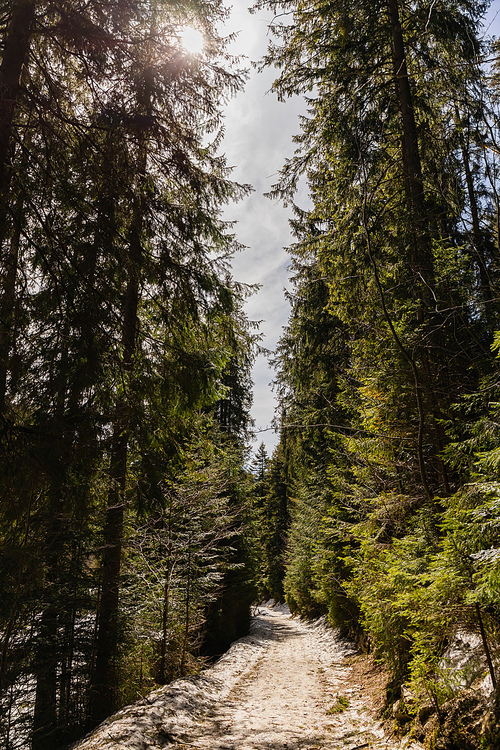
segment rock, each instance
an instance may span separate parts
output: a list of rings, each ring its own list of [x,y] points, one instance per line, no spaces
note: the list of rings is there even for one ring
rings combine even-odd
[[[474,691],[468,690],[457,697],[445,703],[440,709],[439,716],[435,716],[425,725],[426,746],[435,750],[480,750],[481,744],[481,725],[485,710],[484,701]]]
[[[482,720],[480,733],[485,747],[496,748],[500,747],[500,723],[496,714],[493,710],[488,710],[484,715]]]
[[[418,719],[423,727],[432,715],[436,712],[436,707],[432,704],[425,704],[419,708],[418,715]]]
[[[405,724],[410,722],[412,718],[409,713],[408,708],[403,699],[400,699],[393,704],[392,710],[392,714],[395,720],[400,724]]]
[[[416,701],[416,695],[406,684],[402,684],[401,689],[401,696],[405,702],[408,706],[412,704]]]

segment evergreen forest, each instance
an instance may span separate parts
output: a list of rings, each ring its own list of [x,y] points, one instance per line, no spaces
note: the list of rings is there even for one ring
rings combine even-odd
[[[441,658],[458,628],[479,634],[500,716],[500,45],[483,34],[487,0],[258,0],[254,9],[271,11],[271,41],[260,67],[277,69],[273,90],[280,101],[299,95],[308,104],[291,152],[270,194],[292,210],[290,319],[272,356],[279,442],[271,457],[262,443],[252,457],[252,365],[262,350],[258,325],[246,317],[244,304],[254,287],[232,276],[231,259],[238,250],[237,229],[223,217],[225,206],[246,196],[252,187],[234,182],[224,155],[224,106],[245,85],[246,67],[228,50],[233,38],[223,33],[230,8],[217,0],[8,0],[0,4],[0,687],[0,748],[62,750],[119,708],[177,677],[197,671],[248,629],[251,604],[266,598],[288,603],[293,614],[311,618],[326,616],[333,627],[381,660],[390,677],[388,701],[407,684],[418,701],[439,707],[458,691],[459,681]],[[204,51],[195,55],[183,47],[182,32],[187,26],[203,32]],[[304,184],[310,199],[306,208],[296,198]]]

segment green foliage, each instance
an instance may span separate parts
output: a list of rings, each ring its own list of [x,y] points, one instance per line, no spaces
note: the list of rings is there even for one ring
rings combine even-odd
[[[228,260],[238,246],[221,213],[224,205],[249,191],[233,181],[220,148],[223,103],[244,81],[217,29],[227,11],[220,0],[177,6],[165,2],[108,6],[93,2],[75,9],[48,2],[42,9],[29,1],[5,5],[1,28],[0,145],[0,547],[1,591],[0,732],[32,739],[33,750],[69,743],[118,704],[150,686],[152,681],[187,671],[200,646],[207,609],[226,585],[225,576],[242,564],[235,551],[244,535],[239,518],[246,491],[244,444],[249,432],[250,370],[259,338],[241,310],[250,288],[232,280]],[[178,30],[188,23],[203,27],[208,47],[199,59],[183,52]],[[7,702],[20,702],[27,683],[35,686],[35,710],[25,714],[16,726],[7,725]],[[172,516],[170,542],[164,537],[170,501]],[[245,569],[240,581],[242,590],[254,573]],[[166,598],[170,607],[164,628],[163,619]],[[171,542],[171,557],[162,555]]]
[[[307,181],[311,205],[305,210],[295,205],[293,258],[294,280],[291,315],[274,359],[291,520],[287,543],[285,593],[293,612],[314,616],[327,610],[331,622],[372,649],[391,671],[393,688],[408,680],[419,701],[433,703],[437,708],[473,677],[454,671],[442,656],[460,628],[479,633],[486,666],[497,648],[499,621],[498,487],[498,365],[493,354],[499,347],[499,248],[494,216],[498,211],[498,165],[489,144],[497,151],[497,117],[485,74],[477,62],[485,48],[479,25],[488,4],[444,2],[431,8],[425,2],[343,3],[262,0],[258,4],[274,11],[273,38],[262,64],[278,68],[274,89],[279,99],[302,93],[307,97],[308,113],[302,120],[295,153],[285,163],[271,195],[293,204],[300,179]]]
[[[344,695],[338,695],[335,702],[326,713],[329,715],[334,715],[343,712],[349,708],[350,702],[348,697]]]
[[[236,499],[242,491],[241,454],[232,445],[214,437],[210,442],[200,434],[197,442],[185,445],[182,471],[177,471],[171,479],[165,476],[161,484],[161,493],[155,505],[130,518],[127,536],[122,602],[122,615],[132,653],[142,653],[143,672],[162,684],[193,669],[204,640],[208,613],[228,587],[227,576],[241,567],[241,561],[234,557],[245,531],[241,519],[243,498]],[[246,599],[241,591],[233,596],[235,604]],[[243,586],[251,575],[245,569],[240,582]],[[214,622],[212,637],[217,638]]]
[[[316,587],[315,568],[320,530],[321,512],[322,506],[321,501],[312,493],[303,498],[299,496],[290,498],[291,514],[291,522],[288,537],[286,560],[286,571],[284,581],[284,587],[286,598],[292,612],[302,614],[308,617],[315,617],[322,613],[324,607]]]
[[[273,599],[279,602],[284,601],[284,589],[283,584],[285,569],[285,552],[287,533],[289,525],[289,511],[288,488],[286,477],[286,461],[280,445],[275,450],[270,461],[268,478],[269,488],[264,500],[262,511],[262,528],[261,545],[263,552],[263,579],[262,584],[264,597]]]

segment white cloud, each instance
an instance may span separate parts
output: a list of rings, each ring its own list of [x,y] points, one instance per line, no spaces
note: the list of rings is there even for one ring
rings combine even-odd
[[[288,222],[292,212],[279,204],[263,197],[273,184],[286,158],[293,154],[294,148],[292,137],[300,131],[298,116],[306,111],[304,100],[297,98],[285,103],[278,102],[274,94],[268,93],[277,72],[269,68],[259,75],[253,67],[245,89],[227,106],[225,149],[229,165],[234,165],[233,178],[239,182],[252,184],[256,192],[240,203],[229,207],[226,217],[239,222],[235,230],[238,240],[247,246],[247,250],[237,255],[233,264],[235,278],[244,282],[262,284],[262,289],[247,302],[246,310],[251,320],[262,319],[263,345],[270,349],[274,348],[288,319],[289,307],[283,293],[283,287],[290,288],[288,268],[290,258],[283,248],[292,242]],[[226,29],[228,33],[240,31],[232,50],[234,54],[246,55],[250,61],[257,61],[265,53],[269,39],[268,24],[272,19],[272,14],[262,11],[254,15],[248,13],[246,0],[236,0]],[[275,400],[269,385],[274,376],[263,357],[257,361],[254,371],[254,407],[252,413],[258,430],[269,426],[274,414]],[[485,25],[488,35],[499,35],[500,11],[496,1],[488,12]],[[278,436],[269,430],[256,435],[256,443],[265,442],[269,453],[278,441]],[[307,198],[301,194],[301,204],[305,205]]]
[[[244,91],[228,104],[226,115],[226,135],[223,148],[229,164],[234,165],[233,178],[239,182],[252,184],[255,192],[238,204],[230,206],[225,214],[226,219],[238,221],[235,230],[238,240],[248,248],[236,256],[233,265],[234,276],[238,281],[260,284],[262,289],[247,302],[246,311],[251,320],[262,320],[263,346],[273,350],[288,320],[289,306],[282,289],[290,286],[288,268],[290,260],[285,248],[292,242],[288,221],[291,215],[291,209],[284,209],[280,203],[263,197],[276,181],[284,160],[294,152],[292,137],[299,131],[298,116],[305,108],[302,100],[297,98],[286,103],[279,103],[274,94],[268,92],[275,76],[275,70],[269,69],[259,74],[253,67]],[[266,50],[269,38],[268,23],[273,19],[270,13],[249,14],[245,5],[239,3],[233,10],[226,32],[241,31],[231,52],[246,55],[250,61],[257,61]],[[254,384],[254,407],[252,411],[257,430],[269,427],[273,416],[276,403],[269,384],[274,376],[264,357],[259,357],[253,372]],[[257,445],[263,440],[270,453],[280,438],[271,430],[256,434]]]

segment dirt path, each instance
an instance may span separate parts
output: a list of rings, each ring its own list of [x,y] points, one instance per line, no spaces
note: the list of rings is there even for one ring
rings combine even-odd
[[[346,665],[346,656],[350,651],[349,647],[335,639],[328,630],[293,619],[285,609],[262,609],[254,620],[253,635],[269,640],[262,657],[249,670],[242,674],[229,694],[212,715],[200,724],[192,738],[193,745],[211,750],[312,750],[371,748],[388,748],[381,725],[374,719],[372,707],[365,704],[369,697],[363,694],[362,686],[352,681],[352,668]]]
[[[102,725],[92,736],[78,746],[79,750],[98,748],[153,750],[169,747],[175,750],[325,750],[397,749],[420,750],[420,744],[386,738],[374,710],[372,685],[370,691],[362,675],[352,664],[352,651],[323,624],[309,624],[293,618],[282,608],[259,608],[254,619],[250,635],[238,641],[216,665],[198,677],[178,681],[153,693],[145,700],[124,709]]]

